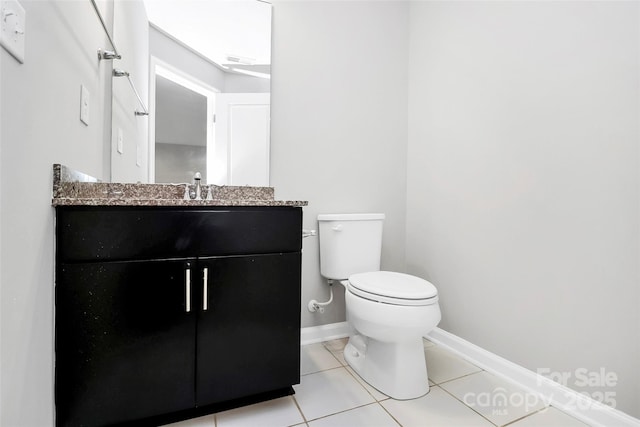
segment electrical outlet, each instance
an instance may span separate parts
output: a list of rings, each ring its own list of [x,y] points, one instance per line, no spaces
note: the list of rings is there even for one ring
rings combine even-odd
[[[0,0],[0,43],[19,63],[24,63],[25,52],[26,20],[26,13],[24,9],[17,0]]]

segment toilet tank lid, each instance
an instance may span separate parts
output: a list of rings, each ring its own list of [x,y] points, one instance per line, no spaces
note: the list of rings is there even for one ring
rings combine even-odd
[[[385,220],[385,214],[381,213],[349,213],[347,214],[322,214],[318,215],[318,221],[351,221],[374,220]]]
[[[383,271],[360,273],[351,275],[348,280],[351,285],[358,289],[369,293],[388,297],[415,300],[422,300],[436,297],[438,294],[436,287],[428,281],[418,277],[402,273]]]

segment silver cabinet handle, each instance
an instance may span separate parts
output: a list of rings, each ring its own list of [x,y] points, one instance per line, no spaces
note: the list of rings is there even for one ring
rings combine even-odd
[[[185,308],[185,312],[190,312],[191,310],[191,271],[188,267],[185,271],[185,289],[186,297]]]
[[[203,271],[203,311],[207,311],[208,309],[208,268],[204,268]]]

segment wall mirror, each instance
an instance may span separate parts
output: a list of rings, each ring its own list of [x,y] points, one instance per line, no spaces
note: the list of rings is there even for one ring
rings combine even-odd
[[[269,186],[270,108],[271,3],[259,0],[144,0],[150,24],[149,37],[150,66],[149,99],[151,113],[149,121],[149,182],[164,183],[171,182],[176,183],[191,182],[195,172],[201,172],[204,184]]]

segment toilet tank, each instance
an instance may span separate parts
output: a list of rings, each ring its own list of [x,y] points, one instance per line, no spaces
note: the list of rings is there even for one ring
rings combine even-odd
[[[380,270],[380,263],[383,223],[385,215],[380,213],[370,213],[366,214],[324,214],[318,216],[320,255],[320,272],[325,278],[339,280],[346,279],[352,274]]]

